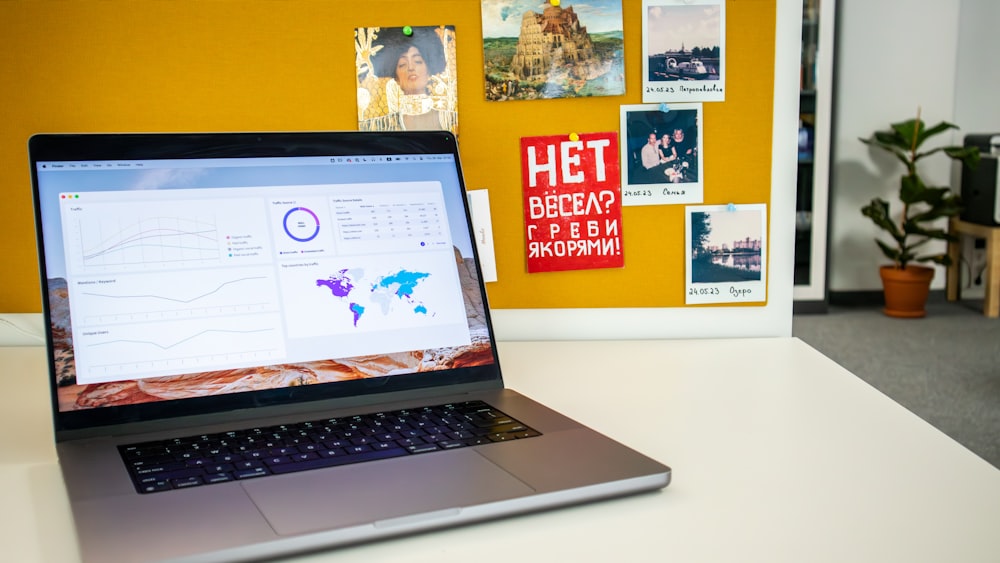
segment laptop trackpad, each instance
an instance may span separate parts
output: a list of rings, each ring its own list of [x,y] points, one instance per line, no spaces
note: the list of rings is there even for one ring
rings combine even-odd
[[[364,524],[404,516],[467,506],[531,494],[531,488],[471,449],[450,451],[403,457],[247,481],[242,484],[254,502],[278,534],[291,535]]]

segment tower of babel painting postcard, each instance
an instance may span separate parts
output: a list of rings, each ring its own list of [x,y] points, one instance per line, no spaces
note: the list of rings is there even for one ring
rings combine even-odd
[[[534,9],[538,4],[537,0],[502,0],[502,5],[493,5],[484,0],[483,20],[486,96],[487,100],[526,100],[551,98],[620,95],[625,93],[623,39],[620,8],[616,10],[606,9],[602,3],[609,0],[596,0],[576,7],[547,5],[539,12]]]
[[[594,56],[593,46],[585,26],[582,26],[572,7],[566,9],[550,5],[540,14],[533,12],[524,12],[516,52],[510,68],[520,79],[528,81],[548,80],[550,70],[554,67],[568,66],[571,75],[577,78],[587,78],[590,68],[601,64]]]

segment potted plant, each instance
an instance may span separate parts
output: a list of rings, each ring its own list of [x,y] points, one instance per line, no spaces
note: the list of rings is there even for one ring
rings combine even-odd
[[[947,187],[935,187],[927,185],[918,173],[917,162],[939,152],[972,168],[978,166],[980,156],[977,147],[946,146],[920,151],[921,146],[930,138],[958,127],[945,121],[928,128],[922,120],[918,109],[916,118],[892,124],[889,130],[877,131],[868,139],[859,139],[864,143],[884,150],[896,156],[906,168],[900,181],[898,198],[902,205],[902,212],[897,220],[891,216],[889,203],[881,198],[875,198],[861,209],[862,214],[868,217],[893,240],[889,243],[876,238],[876,243],[893,264],[880,267],[886,304],[884,311],[887,315],[897,317],[923,317],[926,313],[925,307],[934,268],[917,265],[918,262],[932,262],[947,266],[951,264],[947,253],[926,253],[925,244],[932,240],[955,240],[956,236],[929,224],[936,220],[957,215],[961,210],[961,198]]]

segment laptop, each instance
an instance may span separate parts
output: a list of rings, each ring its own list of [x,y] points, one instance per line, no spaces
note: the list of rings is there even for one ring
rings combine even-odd
[[[504,387],[465,194],[456,139],[448,132],[300,132],[296,133],[40,134],[29,140],[56,447],[84,561],[230,561],[272,558],[662,488],[670,482],[670,468]]]

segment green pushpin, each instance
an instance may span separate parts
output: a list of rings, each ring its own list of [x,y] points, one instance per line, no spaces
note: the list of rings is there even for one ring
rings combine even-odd
[[[402,31],[405,36],[412,36],[413,32],[413,30],[411,26],[408,25],[403,27]]]

